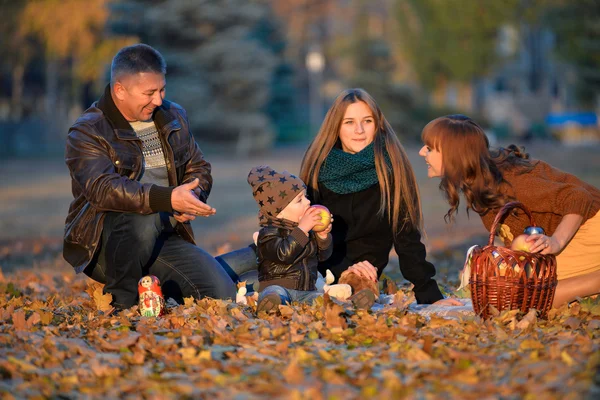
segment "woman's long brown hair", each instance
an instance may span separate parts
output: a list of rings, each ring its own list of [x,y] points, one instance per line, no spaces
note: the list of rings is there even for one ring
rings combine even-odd
[[[445,217],[446,222],[453,221],[460,202],[460,192],[462,192],[467,203],[467,214],[470,208],[479,214],[484,214],[490,210],[500,207],[512,199],[504,195],[499,187],[507,182],[503,179],[502,171],[510,169],[518,165],[523,166],[527,169],[533,168],[533,164],[529,160],[529,155],[522,149],[514,145],[490,151],[488,139],[484,131],[475,121],[464,115],[450,115],[435,119],[427,124],[422,132],[422,139],[425,145],[442,152],[443,177],[439,186],[451,207]]]
[[[308,186],[315,202],[319,202],[318,178],[321,167],[331,150],[339,139],[339,133],[342,121],[347,108],[351,103],[364,102],[372,111],[376,126],[374,141],[375,165],[380,188],[381,200],[378,215],[383,217],[388,209],[387,216],[393,230],[394,234],[398,234],[405,226],[422,231],[423,229],[419,192],[414,172],[406,154],[398,138],[373,98],[364,89],[350,89],[341,93],[328,111],[317,135],[308,148],[303,158],[301,166],[300,177]],[[391,168],[386,164],[384,150],[387,150],[391,164]]]

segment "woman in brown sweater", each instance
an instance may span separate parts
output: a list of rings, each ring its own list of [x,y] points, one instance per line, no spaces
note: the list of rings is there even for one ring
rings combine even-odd
[[[488,140],[482,128],[470,118],[463,115],[452,115],[434,119],[423,129],[422,138],[424,145],[419,153],[428,164],[428,177],[441,177],[440,188],[451,206],[445,217],[446,221],[452,221],[460,202],[459,194],[463,194],[467,207],[479,214],[485,226],[489,231],[500,208],[507,202],[516,200],[522,203],[531,211],[536,224],[544,228],[546,235],[536,234],[528,237],[531,252],[556,255],[559,281],[553,303],[555,307],[582,297],[600,293],[600,190],[584,182],[573,175],[561,171],[540,160],[530,160],[528,155],[516,146],[512,145],[505,149],[490,150]],[[508,246],[529,224],[528,217],[521,211],[509,215],[501,222],[497,233]]]

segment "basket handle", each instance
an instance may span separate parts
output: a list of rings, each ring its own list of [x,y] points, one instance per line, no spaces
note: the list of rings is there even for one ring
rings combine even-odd
[[[530,220],[530,226],[536,226],[531,213],[525,205],[520,202],[516,201],[512,201],[507,203],[500,209],[495,218],[490,230],[489,242],[488,243],[489,246],[493,245],[494,240],[496,232],[500,219],[514,208],[519,208],[523,210],[528,216]]]

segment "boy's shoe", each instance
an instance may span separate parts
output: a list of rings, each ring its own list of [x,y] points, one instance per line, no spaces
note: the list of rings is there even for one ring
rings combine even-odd
[[[366,288],[359,291],[353,295],[349,298],[354,306],[358,309],[364,309],[369,310],[374,304],[376,300],[374,293],[369,289]]]
[[[275,293],[271,293],[265,295],[259,302],[257,306],[257,314],[261,312],[265,312],[270,313],[278,310],[279,305],[281,305],[281,298],[279,294]]]

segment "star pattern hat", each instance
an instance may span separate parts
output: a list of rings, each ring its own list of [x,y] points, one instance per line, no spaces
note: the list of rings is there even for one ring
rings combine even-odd
[[[252,168],[247,179],[252,188],[254,197],[259,207],[259,220],[261,224],[266,224],[271,220],[276,219],[278,215],[306,186],[302,180],[286,171],[281,172],[277,172],[268,166],[260,166]]]

